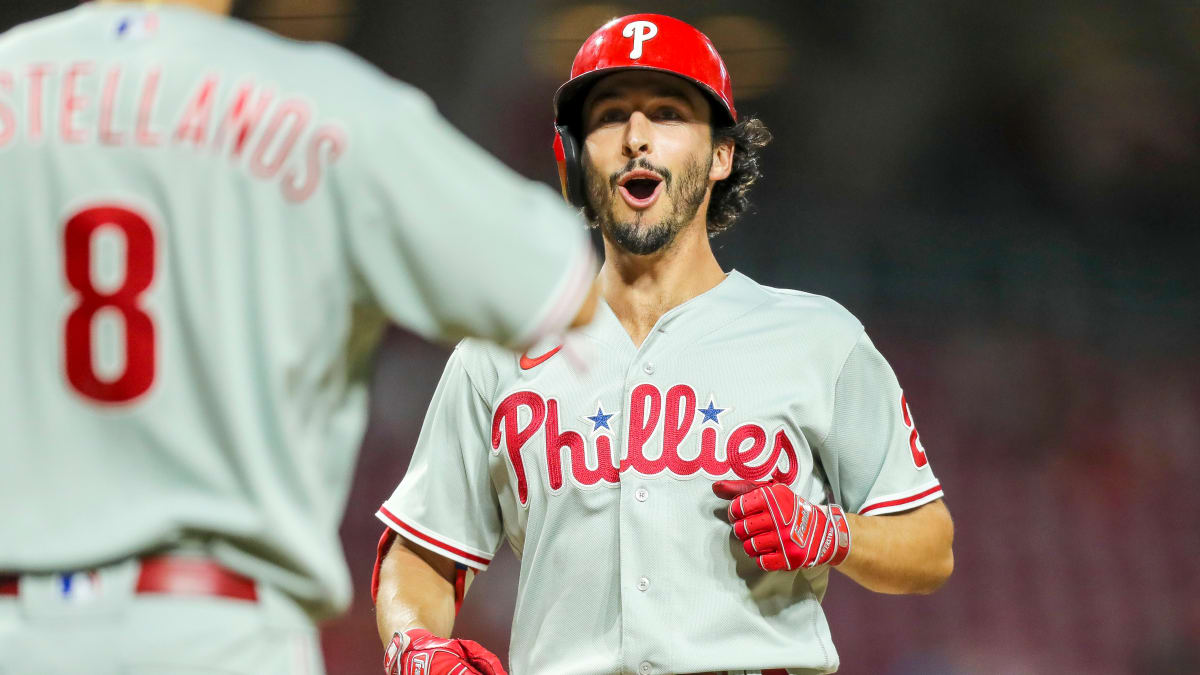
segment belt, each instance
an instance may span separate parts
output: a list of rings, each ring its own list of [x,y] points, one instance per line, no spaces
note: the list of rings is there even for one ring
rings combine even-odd
[[[769,669],[761,670],[762,675],[787,675],[787,671],[783,668],[777,669]],[[695,675],[728,675],[729,671],[711,671],[709,672],[692,674]]]
[[[786,669],[782,668],[770,669],[761,670],[762,675],[787,675]],[[729,671],[710,671],[710,672],[691,674],[694,675],[728,675]]]
[[[169,594],[210,596],[256,602],[258,597],[255,583],[253,579],[232,571],[209,559],[178,556],[156,555],[141,559],[139,572],[134,591],[139,594]],[[0,576],[0,596],[14,596],[19,594],[19,576],[8,574]]]

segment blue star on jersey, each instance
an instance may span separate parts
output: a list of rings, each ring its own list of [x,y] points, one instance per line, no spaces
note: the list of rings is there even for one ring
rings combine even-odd
[[[698,408],[697,411],[703,415],[701,425],[710,421],[720,426],[718,416],[726,410],[725,408],[716,408],[713,399],[711,398],[706,408]]]
[[[614,416],[616,413],[605,414],[602,407],[598,406],[596,415],[585,418],[594,423],[593,432],[598,431],[602,428],[612,431],[609,422],[610,418]]]

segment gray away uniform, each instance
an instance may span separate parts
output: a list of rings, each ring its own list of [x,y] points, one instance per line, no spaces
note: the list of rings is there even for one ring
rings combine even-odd
[[[85,5],[0,35],[0,450],[0,575],[21,575],[19,595],[0,593],[0,673],[131,672],[147,661],[151,672],[172,672],[171,663],[238,673],[319,671],[313,622],[346,608],[351,585],[337,534],[366,417],[366,360],[387,317],[428,338],[454,341],[470,334],[516,345],[562,331],[576,311],[595,272],[583,222],[553,190],[517,176],[471,143],[439,116],[428,98],[335,46],[290,41],[240,22],[179,6]],[[133,595],[138,555],[161,550],[193,550],[259,582],[260,610],[217,598]],[[281,624],[304,643],[295,649],[274,630]],[[55,573],[95,569],[73,581]]]
[[[850,513],[879,514],[908,510],[942,497],[895,376],[853,315],[825,297],[762,286],[734,271],[719,286],[665,313],[638,349],[605,303],[577,341],[587,371],[579,372],[548,342],[519,358],[478,341],[464,340],[452,355],[429,409],[409,471],[377,514],[388,526],[417,544],[482,571],[505,539],[522,561],[511,648],[513,674],[679,673],[787,667],[793,672],[833,672],[839,662],[821,606],[830,568],[765,573],[744,553],[724,515],[728,502],[714,496],[710,484],[719,479],[781,480],[810,502],[836,501]]]

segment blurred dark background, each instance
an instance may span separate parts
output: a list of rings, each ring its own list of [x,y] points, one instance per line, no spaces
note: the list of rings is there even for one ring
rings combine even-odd
[[[609,17],[641,11],[663,12],[694,23],[711,36],[731,70],[739,112],[761,116],[776,136],[764,155],[766,177],[755,192],[756,211],[714,242],[720,261],[767,285],[797,288],[833,297],[861,318],[901,378],[957,527],[955,575],[932,597],[875,596],[835,573],[825,603],[845,673],[1200,673],[1200,284],[1200,5],[1194,2],[937,2],[687,1],[600,5],[562,1],[413,3],[390,0],[246,0],[238,13],[294,38],[335,40],[432,95],[445,115],[476,141],[527,176],[554,183],[550,99],[583,39]],[[402,475],[447,351],[395,330],[378,356],[370,427],[342,531],[357,593],[352,612],[325,630],[329,673],[378,673],[381,654],[367,587],[380,526],[371,515]],[[473,586],[455,631],[506,654],[516,563],[506,552]],[[0,29],[76,3],[0,0]]]

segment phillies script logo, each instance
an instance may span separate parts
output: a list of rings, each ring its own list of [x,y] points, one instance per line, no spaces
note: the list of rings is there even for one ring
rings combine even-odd
[[[514,392],[501,400],[493,415],[491,440],[493,453],[504,449],[515,472],[520,503],[528,503],[528,481],[521,452],[525,450],[544,453],[549,484],[554,492],[564,486],[564,451],[569,462],[571,478],[581,486],[618,485],[620,473],[630,470],[647,477],[666,472],[685,479],[702,473],[714,479],[733,473],[745,480],[773,479],[789,485],[799,472],[795,448],[783,429],[777,430],[769,441],[765,427],[752,423],[742,424],[721,438],[719,415],[726,410],[717,408],[710,398],[707,408],[698,408],[695,390],[684,383],[669,388],[665,394],[654,384],[641,384],[632,390],[627,408],[626,451],[618,463],[614,458],[611,419],[618,415],[599,408],[594,416],[585,417],[595,426],[588,440],[578,432],[560,429],[560,401],[527,390]],[[661,426],[661,452],[648,452],[647,444]],[[683,444],[695,425],[700,427],[699,449],[693,443]],[[543,443],[529,442],[541,431]]]

